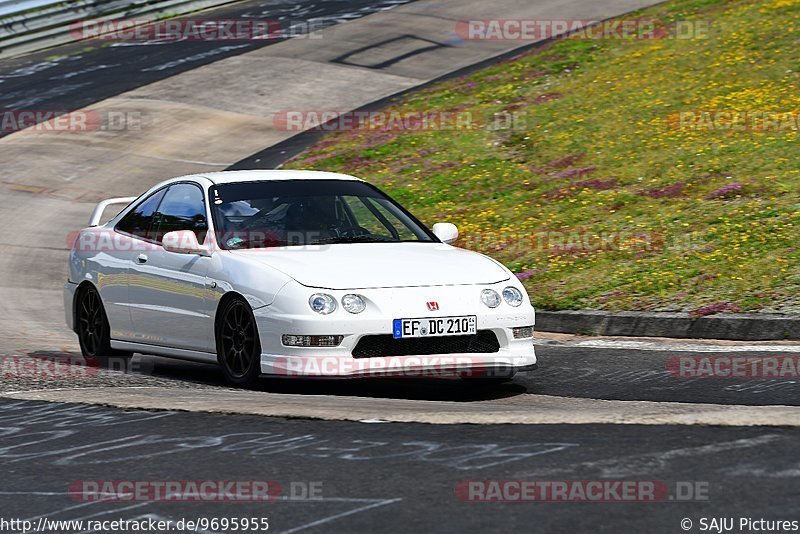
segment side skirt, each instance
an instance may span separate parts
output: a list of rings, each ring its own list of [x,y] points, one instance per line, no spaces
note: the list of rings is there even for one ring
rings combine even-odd
[[[143,354],[167,357],[184,360],[205,363],[218,364],[217,355],[198,351],[187,350],[133,342],[123,341],[111,340],[111,347],[115,349],[139,353]]]

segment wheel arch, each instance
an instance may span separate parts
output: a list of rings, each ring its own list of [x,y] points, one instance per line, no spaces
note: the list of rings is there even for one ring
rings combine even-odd
[[[227,291],[220,299],[216,308],[214,320],[214,334],[215,348],[217,341],[217,337],[219,330],[221,319],[221,312],[228,303],[232,300],[241,300],[246,303],[252,308],[248,300],[240,293],[236,291]]]

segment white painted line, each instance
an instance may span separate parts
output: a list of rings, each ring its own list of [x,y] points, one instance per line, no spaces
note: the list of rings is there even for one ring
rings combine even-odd
[[[717,345],[706,343],[693,343],[689,342],[681,343],[623,340],[608,340],[594,339],[581,341],[557,343],[543,340],[534,340],[535,346],[551,346],[608,349],[637,350],[673,352],[756,352],[800,353],[800,345]]]
[[[338,514],[331,516],[312,522],[284,531],[283,534],[289,534],[310,528],[312,528],[338,519],[374,508],[398,502],[404,500],[401,498],[394,498],[396,499],[384,500]]]

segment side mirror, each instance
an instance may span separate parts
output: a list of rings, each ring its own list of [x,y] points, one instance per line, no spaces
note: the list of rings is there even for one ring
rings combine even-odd
[[[189,230],[176,231],[169,232],[164,235],[162,241],[162,245],[165,251],[181,254],[195,254],[203,256],[210,256],[210,252],[207,247],[200,245],[194,232]]]
[[[458,227],[451,223],[435,223],[432,229],[433,233],[443,242],[447,244],[451,244],[457,240],[459,235]]]

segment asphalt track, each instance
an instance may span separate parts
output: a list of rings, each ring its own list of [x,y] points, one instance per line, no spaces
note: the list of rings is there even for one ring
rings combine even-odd
[[[0,61],[0,109],[20,111],[41,110],[73,111],[108,98],[207,64],[274,44],[284,39],[245,41],[215,42],[195,40],[142,42],[134,41],[87,40]],[[238,3],[180,18],[196,20],[218,20],[255,19],[277,21],[281,28],[297,27],[298,33],[305,26],[316,30],[405,4],[414,0],[256,0]],[[0,130],[0,137],[11,132]]]
[[[687,518],[698,524],[702,517],[745,517],[772,520],[796,520],[800,511],[796,445],[800,432],[796,429],[619,426],[611,425],[512,425],[447,427],[434,425],[282,420],[263,417],[132,411],[64,404],[0,401],[2,427],[0,458],[4,473],[0,504],[3,518],[66,520],[158,519],[255,517],[268,519],[271,532],[491,532],[502,531],[575,532],[681,532],[680,521]],[[460,483],[478,480],[589,480],[654,481],[669,492],[656,502],[468,502],[455,490]],[[73,493],[82,481],[125,481],[270,480],[277,499],[271,502],[202,502],[133,500],[124,493],[107,493],[105,501],[82,500]],[[685,500],[687,487],[700,492],[701,500]],[[308,487],[316,489],[315,499],[302,498]]]
[[[0,339],[3,378],[0,385],[0,456],[5,478],[0,488],[0,517],[65,519],[156,517],[269,517],[271,529],[280,533],[310,530],[343,532],[493,530],[681,532],[680,519],[719,516],[799,520],[797,443],[800,412],[796,378],[683,378],[669,373],[670,360],[699,355],[798,356],[799,349],[785,344],[748,346],[656,342],[652,347],[621,340],[540,339],[540,370],[498,387],[477,387],[455,380],[415,379],[324,381],[263,379],[254,392],[227,389],[216,367],[137,355],[129,372],[102,370],[58,376],[27,376],[19,362],[75,356],[75,341],[67,341],[62,331],[38,329],[51,323],[52,280],[61,281],[64,251],[61,235],[30,253],[24,248],[57,222],[84,220],[89,202],[28,196],[18,183],[0,213],[20,222],[17,208],[48,215],[16,229],[20,234],[3,244],[3,255],[23,252],[7,265],[21,280],[28,298],[4,303],[5,310],[18,309],[25,320],[4,317],[9,339]],[[216,44],[186,43],[159,45],[69,47],[0,62],[0,106],[15,109],[75,109],[159,80],[164,81],[254,48],[225,49]],[[658,480],[673,488],[679,482],[708,485],[709,501],[651,503],[466,503],[457,498],[454,488],[460,480],[513,479]],[[151,480],[221,479],[232,480],[272,479],[289,489],[292,482],[322,482],[323,494],[318,500],[291,499],[288,493],[270,504],[228,503],[79,502],[67,494],[70,483],[82,479]],[[356,17],[397,2],[252,2],[218,10],[214,17],[231,18],[263,3],[263,18]],[[85,187],[95,190],[104,186],[136,187],[117,176],[110,180],[90,179]],[[125,409],[71,403],[117,405]],[[16,181],[17,177],[5,172],[3,180]],[[503,421],[530,424],[491,424]]]

